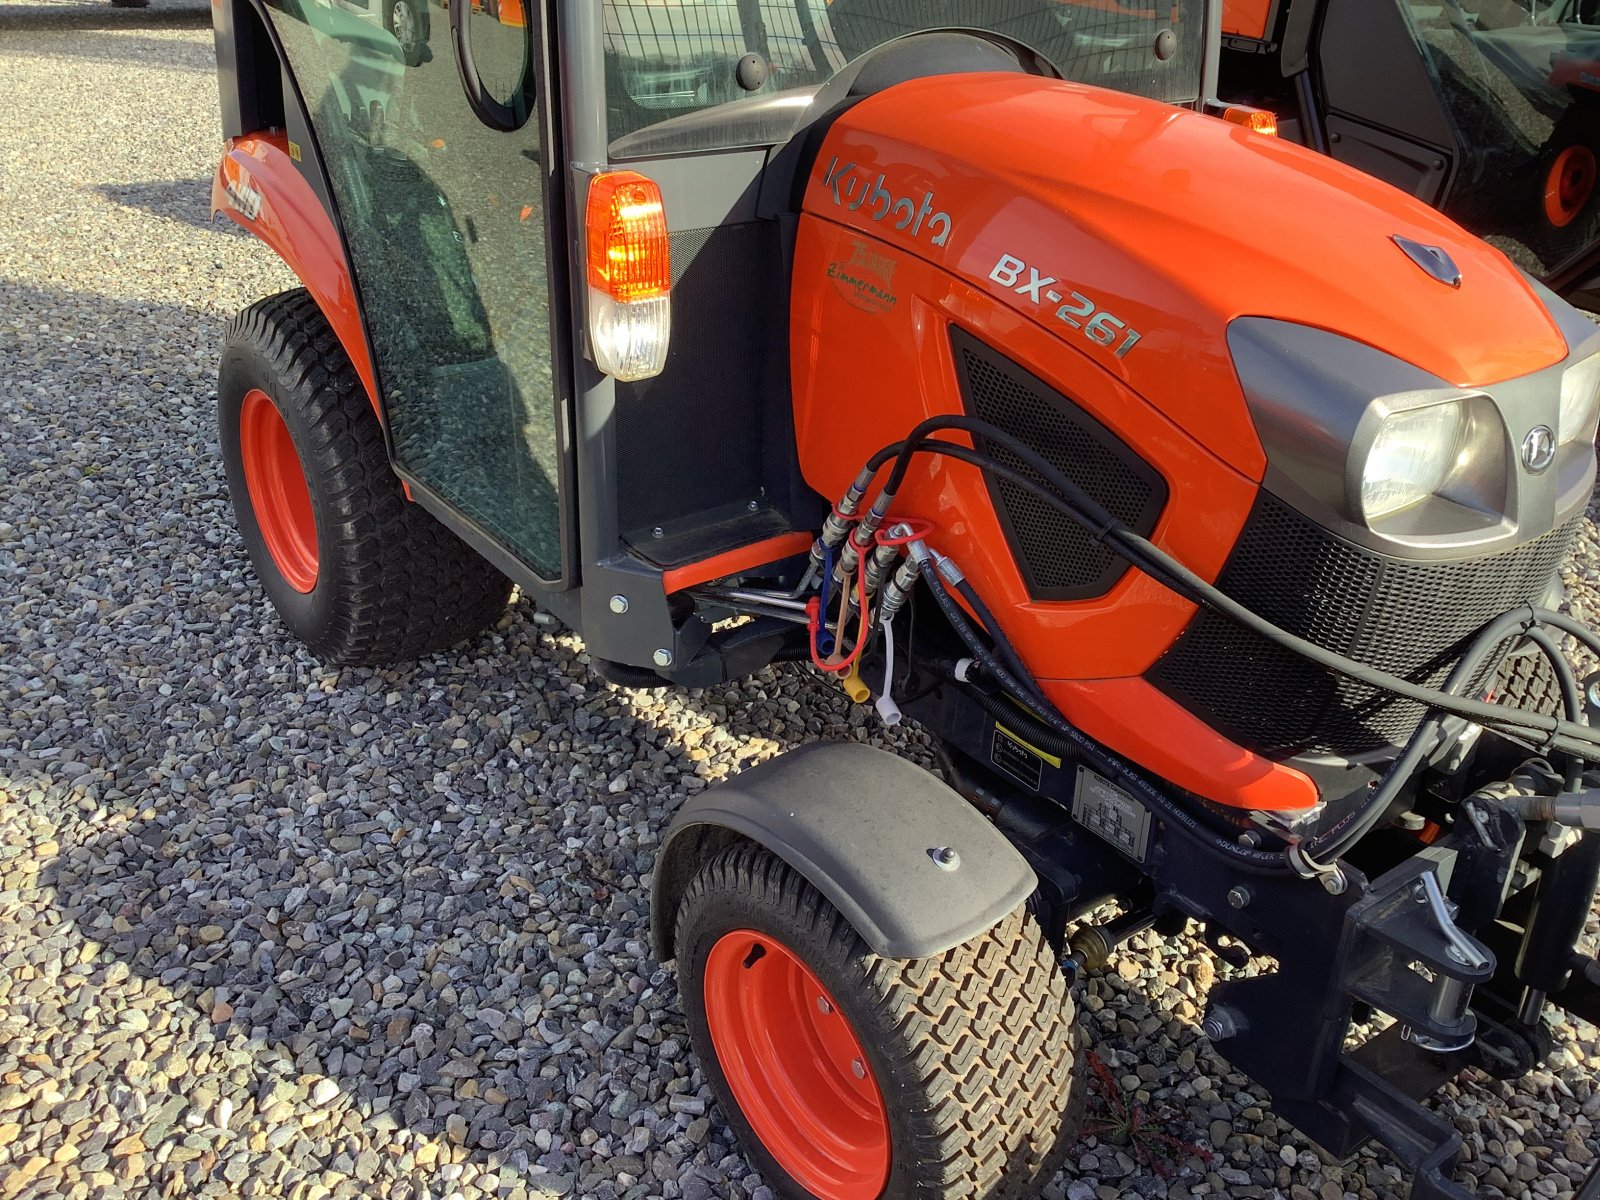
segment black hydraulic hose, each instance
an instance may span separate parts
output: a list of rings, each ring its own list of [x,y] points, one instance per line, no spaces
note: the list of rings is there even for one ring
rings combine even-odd
[[[981,667],[1023,706],[1009,705],[972,687],[969,692],[995,719],[1023,725],[1026,733],[1050,751],[1087,760],[1100,773],[1126,789],[1137,793],[1143,802],[1206,849],[1215,852],[1239,868],[1254,873],[1288,873],[1291,869],[1285,852],[1256,851],[1206,828],[1197,818],[1076,728],[1048,704],[1038,707],[1019,691],[1019,683],[977,636],[934,569],[924,573],[934,600]]]
[[[1302,845],[1302,853],[1314,862],[1331,863],[1352,847],[1376,825],[1417,770],[1426,754],[1434,749],[1442,721],[1435,712],[1428,711],[1401,753],[1392,763],[1365,803]],[[1519,623],[1513,616],[1505,615],[1493,622],[1482,631],[1458,661],[1442,687],[1445,692],[1455,694],[1470,684],[1491,651],[1503,643]]]
[[[1049,703],[1025,666],[998,622],[969,580],[964,577],[956,585],[957,590],[973,611],[992,642],[999,657],[1035,699],[1042,704]]]
[[[1557,640],[1542,628],[1535,628],[1527,632],[1527,640],[1542,651],[1556,678],[1567,720],[1577,722],[1584,721],[1584,707],[1582,693],[1572,666],[1563,653]],[[1564,783],[1566,791],[1574,791],[1579,787],[1586,762],[1582,756],[1570,753],[1565,755]]]
[[[897,469],[919,450],[955,458],[1008,479],[1029,490],[1085,528],[1096,540],[1109,543],[1121,556],[1183,597],[1219,612],[1267,640],[1336,673],[1373,688],[1496,728],[1538,732],[1552,748],[1589,757],[1600,757],[1600,733],[1583,724],[1454,696],[1359,663],[1282,629],[1234,601],[1109,514],[1051,464],[1014,438],[971,418],[951,416],[924,420],[898,447]],[[928,438],[941,427],[977,433],[1004,446],[1044,479],[1051,487],[969,448]],[[1527,630],[1543,619],[1600,649],[1600,636],[1558,613],[1541,614],[1530,606],[1515,610]],[[881,466],[896,450],[886,446],[869,463]]]
[[[966,687],[965,692],[996,721],[1016,731],[1024,739],[1055,755],[1086,760],[1097,771],[1124,789],[1138,793],[1143,803],[1155,810],[1162,819],[1214,855],[1247,872],[1258,874],[1287,874],[1292,872],[1284,851],[1262,851],[1239,844],[1226,835],[1205,827],[1192,813],[1167,797],[1151,784],[1080,733],[1070,736],[1025,710],[977,687]]]
[[[1042,721],[1049,721],[1050,706],[1036,696],[1037,688],[1024,683],[980,639],[951,595],[937,569],[930,564],[922,573],[936,604],[976,661],[1006,690],[1027,706]]]
[[[1423,756],[1433,748],[1442,721],[1436,713],[1429,712],[1365,804],[1307,842],[1301,850],[1315,862],[1334,862],[1364,837],[1384,815],[1419,766]],[[1493,652],[1509,638],[1521,632],[1549,658],[1556,673],[1569,719],[1582,720],[1581,698],[1574,675],[1554,639],[1537,627],[1524,630],[1522,617],[1514,610],[1484,627],[1458,661],[1442,687],[1446,693],[1457,694],[1472,683]],[[1568,755],[1569,772],[1581,772],[1579,755]],[[1578,781],[1573,773],[1569,787]]]
[[[1600,657],[1600,633],[1566,614],[1537,607],[1533,612],[1539,621],[1571,636]]]

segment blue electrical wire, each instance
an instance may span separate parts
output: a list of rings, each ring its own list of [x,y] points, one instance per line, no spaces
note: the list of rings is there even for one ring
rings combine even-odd
[[[832,547],[825,547],[823,571],[819,594],[819,603],[820,625],[818,641],[818,651],[825,657],[834,652],[834,637],[828,630],[827,618],[834,565],[834,552]]]

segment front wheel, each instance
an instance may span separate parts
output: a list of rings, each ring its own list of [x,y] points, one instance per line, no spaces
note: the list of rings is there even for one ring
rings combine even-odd
[[[831,904],[792,868],[761,847],[742,842],[706,862],[688,887],[678,909],[676,935],[683,1000],[697,1052],[724,1114],[770,1186],[792,1200],[892,1200],[952,1196],[1005,1200],[1035,1196],[1060,1167],[1074,1135],[1081,1108],[1070,991],[1036,922],[1021,908],[984,933],[936,957],[902,961],[875,955]]]

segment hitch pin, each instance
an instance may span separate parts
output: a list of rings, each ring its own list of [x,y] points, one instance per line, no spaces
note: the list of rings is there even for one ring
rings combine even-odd
[[[1490,961],[1479,949],[1476,944],[1461,931],[1453,919],[1435,873],[1430,870],[1420,878],[1428,904],[1435,919],[1449,943],[1447,950],[1451,958],[1463,965],[1476,969],[1486,966]]]

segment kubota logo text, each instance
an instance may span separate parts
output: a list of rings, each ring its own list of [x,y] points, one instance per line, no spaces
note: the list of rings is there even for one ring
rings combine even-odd
[[[838,157],[834,156],[825,173],[824,186],[829,188],[836,204],[851,211],[867,208],[874,221],[881,222],[893,216],[896,230],[908,231],[912,237],[928,236],[933,245],[942,247],[947,243],[953,229],[953,222],[949,213],[934,210],[934,193],[926,191],[919,196],[896,196],[888,184],[886,175],[880,172],[874,181],[859,173],[856,163],[841,164]]]

